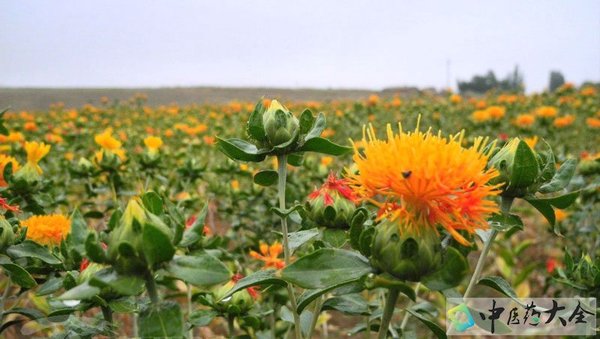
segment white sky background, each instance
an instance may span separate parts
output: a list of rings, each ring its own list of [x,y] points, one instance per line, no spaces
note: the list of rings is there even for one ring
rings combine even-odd
[[[0,0],[0,86],[91,87],[193,86],[198,85],[342,88],[362,88],[379,89],[393,86],[446,87],[446,60],[451,60],[451,85],[456,88],[456,79],[466,79],[493,69],[499,78],[505,76],[517,63],[525,75],[527,89],[537,91],[547,87],[550,70],[561,70],[568,80],[577,83],[587,80],[600,81],[600,1],[547,1],[400,1],[252,0],[177,1],[75,0]]]

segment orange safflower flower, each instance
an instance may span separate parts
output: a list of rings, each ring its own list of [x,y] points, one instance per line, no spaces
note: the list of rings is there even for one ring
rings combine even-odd
[[[526,128],[530,127],[534,124],[535,120],[535,116],[531,114],[521,114],[516,117],[516,118],[514,122],[515,125],[522,128]]]
[[[555,107],[547,106],[542,106],[535,110],[537,116],[544,118],[551,118],[556,116],[558,112],[556,108]]]
[[[280,269],[285,267],[285,263],[283,259],[279,258],[279,255],[283,253],[283,246],[278,242],[276,242],[271,245],[261,242],[259,246],[260,253],[254,251],[250,251],[249,255],[253,258],[265,262],[265,268],[271,268]]]
[[[27,232],[26,237],[31,240],[43,245],[58,246],[65,237],[69,234],[71,227],[71,223],[69,219],[63,215],[57,214],[41,216],[33,216],[21,222],[21,226],[27,227]]]
[[[470,244],[457,230],[465,230],[472,234],[477,229],[488,229],[486,218],[498,210],[496,203],[489,199],[499,193],[498,188],[486,184],[499,173],[493,168],[487,169],[488,154],[482,152],[486,140],[478,137],[471,148],[465,148],[461,146],[463,135],[458,134],[448,138],[426,132],[420,132],[417,127],[414,132],[404,133],[400,125],[400,133],[395,134],[389,124],[387,130],[387,140],[377,140],[373,127],[365,128],[363,135],[364,150],[360,151],[354,143],[355,153],[353,157],[358,172],[348,175],[350,185],[359,197],[380,207],[380,218],[398,222],[400,230],[411,229],[418,233],[421,228],[432,228],[437,230],[437,225],[443,226],[460,244]],[[383,196],[383,203],[374,199]]]
[[[591,117],[586,119],[586,125],[587,123],[588,127],[593,128],[595,129],[600,128],[600,119],[598,118]]]
[[[575,116],[573,115],[566,115],[562,117],[558,117],[554,120],[553,125],[558,128],[561,128],[566,127],[572,125],[575,120]]]

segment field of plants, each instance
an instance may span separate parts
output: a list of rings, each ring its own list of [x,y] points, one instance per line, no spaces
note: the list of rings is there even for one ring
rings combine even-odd
[[[0,127],[0,332],[3,337],[138,337],[337,338],[345,336],[370,338],[446,338],[446,299],[452,297],[600,297],[600,89],[591,86],[579,87],[567,83],[556,91],[532,95],[494,93],[476,99],[453,94],[381,98],[375,95],[359,101],[289,102],[284,98],[256,98],[257,102],[150,107],[143,93],[123,102],[99,97],[96,104],[76,107],[55,103],[45,111],[4,111]],[[494,331],[508,331],[500,320]]]

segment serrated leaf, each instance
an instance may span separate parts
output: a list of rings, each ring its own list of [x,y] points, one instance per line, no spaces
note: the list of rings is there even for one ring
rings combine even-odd
[[[540,193],[550,193],[557,192],[567,187],[571,179],[575,173],[577,161],[573,159],[569,159],[564,163],[563,163],[556,173],[552,178],[551,181],[541,186],[539,190]]]
[[[141,197],[144,206],[153,214],[158,216],[164,214],[163,204],[163,200],[156,192],[150,191],[145,193]]]
[[[183,319],[181,311],[181,305],[175,302],[167,301],[157,305],[151,304],[139,314],[138,322],[139,334],[141,338],[183,338]]]
[[[263,105],[263,99],[259,100],[250,116],[248,121],[247,132],[249,137],[259,142],[263,142],[267,140],[265,130],[263,124],[263,116],[265,109]]]
[[[321,111],[317,116],[317,117],[312,126],[312,127],[304,139],[306,141],[319,137],[322,133],[326,126],[326,120],[325,116]]]
[[[315,119],[310,109],[305,109],[301,115],[300,114],[299,122],[300,130],[300,134],[305,134],[309,132],[315,122]]]

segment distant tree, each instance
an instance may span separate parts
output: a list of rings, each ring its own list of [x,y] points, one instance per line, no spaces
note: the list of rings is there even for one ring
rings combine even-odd
[[[486,75],[474,75],[470,81],[458,81],[458,87],[460,92],[464,94],[469,92],[478,94],[482,94],[492,90],[499,90],[511,92],[524,92],[524,78],[517,65],[516,65],[514,71],[506,76],[507,77],[499,81],[492,70],[488,71]]]
[[[498,82],[495,75],[493,71],[489,70],[487,74],[482,76],[476,75],[469,81],[458,81],[458,87],[460,92],[463,93],[471,92],[478,93],[484,93],[498,86]]]
[[[553,92],[557,90],[559,88],[565,83],[565,79],[563,75],[560,71],[553,71],[550,73],[549,86],[549,91]]]
[[[520,72],[518,66],[516,66],[513,72],[508,74],[506,78],[499,83],[499,89],[503,91],[517,93],[522,93],[524,90],[524,77]]]

